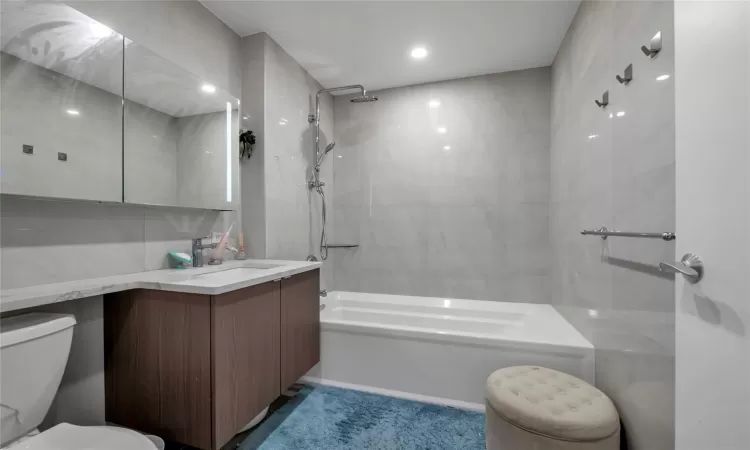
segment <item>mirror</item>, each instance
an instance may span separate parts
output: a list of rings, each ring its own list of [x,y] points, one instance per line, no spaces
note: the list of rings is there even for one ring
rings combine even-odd
[[[0,7],[1,20],[0,75],[0,115],[0,141],[2,145],[2,157],[0,161],[0,188],[3,193],[33,196],[122,202],[122,129],[123,37],[107,27],[65,5],[57,3],[1,2]]]
[[[207,80],[201,79],[139,44],[125,39],[124,175],[124,201],[128,203],[190,207],[224,210],[237,209],[239,191],[239,100]]]

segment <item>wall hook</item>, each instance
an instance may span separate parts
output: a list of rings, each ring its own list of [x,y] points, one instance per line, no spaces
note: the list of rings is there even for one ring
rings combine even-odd
[[[642,45],[641,49],[645,55],[652,59],[653,59],[662,48],[662,38],[660,30],[654,36],[651,40],[649,49],[648,47]]]
[[[625,68],[624,75],[622,78],[620,75],[616,75],[616,78],[619,83],[626,85],[630,84],[629,83],[633,78],[632,72],[633,70],[632,64],[630,64]]]
[[[605,91],[602,96],[602,100],[601,101],[597,100],[595,100],[596,105],[602,108],[606,107],[608,105],[609,101],[609,92]]]

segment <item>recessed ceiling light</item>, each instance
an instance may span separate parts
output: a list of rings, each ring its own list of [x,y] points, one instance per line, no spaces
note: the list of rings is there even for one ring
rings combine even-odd
[[[245,120],[248,120],[250,118],[247,116],[243,116],[244,121]]]
[[[609,118],[613,118],[614,116],[611,112],[609,115]]]
[[[625,115],[625,112],[624,111],[620,111],[616,113],[617,117],[621,117]]]
[[[216,87],[213,85],[209,84],[205,84],[201,87],[202,91],[203,91],[207,93],[215,93],[216,91]]]
[[[440,106],[441,104],[440,100],[436,99],[435,100],[431,100],[428,104],[430,108],[436,108]]]
[[[438,127],[437,130],[438,133],[443,134],[447,133],[447,128],[443,127]]]
[[[670,79],[670,75],[666,74],[662,75],[661,75],[656,78],[657,81],[663,81],[668,79],[669,77]]]
[[[80,112],[77,110],[73,109],[69,109],[66,111],[69,115],[76,116],[80,115]]]
[[[590,139],[594,139],[598,137],[598,135],[596,134],[591,134],[593,135],[589,135],[588,138]]]
[[[442,148],[446,151],[449,151],[451,148],[451,146],[447,145]]]
[[[422,47],[416,47],[412,49],[411,53],[411,57],[417,59],[421,59],[425,58],[428,54],[428,52],[426,48]]]

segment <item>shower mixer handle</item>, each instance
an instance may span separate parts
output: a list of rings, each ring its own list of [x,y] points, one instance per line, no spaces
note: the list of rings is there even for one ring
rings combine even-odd
[[[325,183],[320,181],[312,180],[310,181],[308,181],[308,188],[311,189],[312,189],[325,186]]]

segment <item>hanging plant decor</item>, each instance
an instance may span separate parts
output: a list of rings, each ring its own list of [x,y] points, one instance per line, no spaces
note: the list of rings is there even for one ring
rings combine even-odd
[[[256,138],[252,131],[248,130],[244,131],[241,128],[239,137],[240,151],[240,158],[241,160],[245,158],[249,159],[251,156],[256,142]]]

